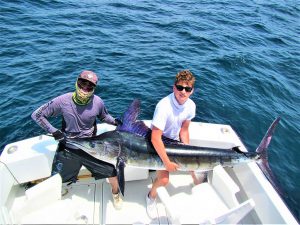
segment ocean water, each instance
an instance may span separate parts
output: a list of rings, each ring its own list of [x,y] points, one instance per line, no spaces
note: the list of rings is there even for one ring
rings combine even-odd
[[[192,98],[197,105],[197,114],[194,121],[228,124],[234,128],[250,151],[254,151],[270,124],[277,116],[281,116],[281,121],[275,133],[269,148],[269,161],[272,169],[285,193],[285,201],[296,217],[300,219],[300,171],[299,167],[300,155],[300,38],[300,2],[291,0],[255,0],[251,1],[233,0],[216,1],[200,0],[132,1],[97,0],[78,1],[62,0],[46,1],[42,0],[20,1],[0,1],[0,94],[2,101],[0,108],[0,153],[6,144],[45,133],[31,119],[30,114],[42,104],[59,95],[74,90],[75,79],[82,70],[87,69],[95,71],[100,77],[100,82],[95,93],[103,98],[110,113],[115,117],[120,116],[133,99],[140,98],[142,103],[140,119],[151,119],[156,103],[172,91],[173,78],[179,70],[190,69],[196,76],[196,88]],[[52,118],[51,122],[59,127],[60,118]]]

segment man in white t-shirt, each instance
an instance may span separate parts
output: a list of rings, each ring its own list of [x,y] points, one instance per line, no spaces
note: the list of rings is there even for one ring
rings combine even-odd
[[[177,171],[179,165],[169,159],[162,139],[162,135],[172,139],[180,141],[185,144],[189,144],[189,127],[191,120],[195,117],[196,109],[196,105],[190,98],[194,90],[195,77],[193,75],[189,70],[184,70],[179,72],[176,76],[173,88],[173,92],[158,102],[154,114],[151,126],[152,131],[151,140],[153,145],[165,166],[166,170],[157,171],[157,176],[150,191],[146,196],[147,208],[147,212],[150,218],[154,218],[157,216],[155,202],[157,195],[156,189],[160,186],[166,186],[169,181],[169,172]],[[197,182],[194,172],[192,175],[195,183]]]

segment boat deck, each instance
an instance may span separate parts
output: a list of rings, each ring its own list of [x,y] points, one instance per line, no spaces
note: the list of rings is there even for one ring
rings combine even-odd
[[[150,172],[147,179],[131,181],[126,182],[125,196],[123,198],[123,206],[121,210],[116,210],[113,205],[110,185],[105,179],[99,180],[95,180],[87,175],[82,175],[78,182],[68,185],[63,183],[62,190],[62,196],[60,201],[55,203],[52,207],[48,205],[32,212],[28,211],[26,216],[21,216],[23,221],[14,221],[24,224],[62,224],[62,222],[68,224],[157,224],[171,224],[168,218],[165,208],[158,198],[157,201],[157,209],[158,215],[157,219],[151,219],[147,216],[145,197],[150,189],[155,176],[155,172]],[[180,192],[188,195],[191,194],[191,188],[194,186],[192,178],[189,173],[180,172],[170,175],[170,183],[167,187],[169,193],[173,195]],[[25,200],[25,187],[21,185],[17,191],[16,196],[11,204],[12,211],[16,211]]]

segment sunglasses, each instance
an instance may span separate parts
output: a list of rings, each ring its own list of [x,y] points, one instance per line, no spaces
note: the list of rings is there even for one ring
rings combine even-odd
[[[90,92],[94,90],[95,86],[96,85],[94,85],[90,82],[85,80],[79,79],[78,78],[77,84],[79,88],[85,91]]]
[[[185,86],[187,87],[185,87],[181,85],[175,85],[177,90],[179,91],[183,91],[184,88],[186,92],[191,92],[193,89],[193,87]]]

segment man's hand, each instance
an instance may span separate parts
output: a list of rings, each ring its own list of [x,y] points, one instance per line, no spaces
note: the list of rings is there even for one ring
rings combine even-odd
[[[117,118],[116,118],[114,122],[115,127],[116,126],[124,124],[123,123],[121,119]]]
[[[169,161],[169,162],[164,164],[167,171],[172,172],[174,172],[178,170],[179,166],[179,165],[173,162]]]
[[[62,131],[59,130],[55,131],[53,134],[52,132],[52,136],[53,136],[55,140],[59,141],[61,143],[65,144],[66,142],[66,136]]]

